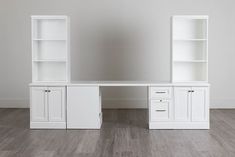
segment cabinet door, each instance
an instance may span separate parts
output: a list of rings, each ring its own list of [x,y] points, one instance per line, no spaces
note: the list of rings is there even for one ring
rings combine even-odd
[[[175,87],[174,90],[174,117],[176,121],[189,121],[190,119],[190,106],[191,92],[189,92],[191,89],[191,87]]]
[[[54,121],[59,121],[57,122],[65,121],[65,87],[49,87],[48,90],[48,97],[49,113],[49,121],[53,122]]]
[[[192,121],[204,121],[208,120],[209,109],[208,94],[208,88],[206,87],[193,87],[192,98]]]
[[[45,91],[48,88],[44,87],[31,87],[31,104],[30,108],[31,114],[31,121],[39,122],[43,122],[48,121],[48,108],[47,99],[47,95]]]

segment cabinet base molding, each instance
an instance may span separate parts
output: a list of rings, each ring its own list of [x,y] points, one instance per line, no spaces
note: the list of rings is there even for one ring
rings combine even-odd
[[[30,128],[33,129],[66,129],[66,122],[30,122]]]
[[[208,129],[210,128],[209,121],[207,122],[150,122],[149,125],[149,129]]]
[[[68,125],[67,129],[72,129],[70,130],[77,129],[87,129],[94,130],[102,128],[101,127],[101,125],[96,125],[98,126],[76,126],[78,127],[74,126],[70,127]]]

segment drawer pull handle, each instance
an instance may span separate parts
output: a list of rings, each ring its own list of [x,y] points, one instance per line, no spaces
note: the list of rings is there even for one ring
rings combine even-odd
[[[187,92],[194,92],[194,90],[190,90]]]
[[[154,93],[161,94],[165,94],[167,92],[156,92]]]
[[[156,112],[165,112],[167,110],[156,110]]]

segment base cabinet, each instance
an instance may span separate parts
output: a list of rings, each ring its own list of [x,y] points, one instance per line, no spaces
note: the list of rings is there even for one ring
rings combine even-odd
[[[102,122],[101,101],[100,88],[97,86],[72,86],[67,88],[67,128],[70,129],[100,129]]]
[[[30,96],[31,101],[30,112],[30,128],[44,128],[53,129],[53,128],[57,129],[61,128],[62,129],[66,128],[66,119],[65,114],[66,116],[65,109],[65,87],[31,87],[30,91],[31,97]]]
[[[154,106],[154,102],[151,98],[149,101],[150,101],[149,115],[150,113],[149,128],[152,129],[209,129],[209,87],[205,86],[206,87],[196,87],[188,86],[184,87],[178,86],[176,87],[172,87],[173,92],[172,105],[168,105],[168,106],[172,106],[173,110],[172,112],[167,112],[169,113],[169,117],[173,117],[167,119],[166,117],[168,116],[165,111],[167,111],[166,105],[161,108],[161,110],[152,107],[150,106]],[[156,115],[156,111],[161,111],[161,113],[157,114]],[[150,93],[151,91],[151,86],[150,88]],[[163,105],[159,105],[160,107]]]

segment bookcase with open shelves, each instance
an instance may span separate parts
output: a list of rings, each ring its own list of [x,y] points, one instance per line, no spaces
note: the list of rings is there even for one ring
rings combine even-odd
[[[32,78],[32,82],[69,82],[70,78],[69,50],[69,18],[66,16],[31,16],[32,24],[32,73],[33,77]]]
[[[191,16],[187,15],[185,16],[173,16],[172,21],[172,82],[208,82],[208,16]]]

